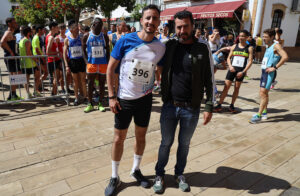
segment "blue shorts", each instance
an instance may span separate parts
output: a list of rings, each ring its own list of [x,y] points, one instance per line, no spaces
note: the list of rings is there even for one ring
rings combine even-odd
[[[262,73],[260,81],[260,87],[262,88],[266,88],[264,89],[270,90],[271,85],[273,81],[275,74],[275,72],[273,72],[267,73],[265,69],[262,69]]]

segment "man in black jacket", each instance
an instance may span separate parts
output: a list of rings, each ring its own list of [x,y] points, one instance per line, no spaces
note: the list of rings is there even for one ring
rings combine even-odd
[[[198,123],[201,103],[205,89],[206,95],[206,99],[203,117],[205,126],[211,120],[213,105],[212,101],[213,97],[213,85],[212,72],[210,60],[210,52],[206,44],[200,43],[193,35],[193,18],[191,12],[185,11],[181,11],[174,16],[175,22],[175,28],[178,40],[172,39],[166,43],[166,50],[163,61],[162,80],[161,86],[162,88],[162,99],[164,103],[162,109],[160,118],[162,139],[159,150],[158,161],[155,168],[156,172],[155,182],[153,188],[156,193],[162,193],[164,190],[164,183],[163,179],[165,172],[164,168],[167,164],[171,147],[173,143],[176,129],[178,123],[180,123],[177,154],[177,162],[175,168],[175,178],[181,191],[189,191],[190,188],[183,175],[184,169],[186,165],[190,141]]]

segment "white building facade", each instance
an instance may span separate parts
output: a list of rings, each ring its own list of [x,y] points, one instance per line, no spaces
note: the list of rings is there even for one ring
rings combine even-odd
[[[14,6],[18,6],[18,4],[16,3],[12,3],[7,0],[3,0],[1,1],[0,12],[0,24],[5,24],[5,22],[6,18],[11,17],[13,17],[12,13],[10,12],[13,8]]]

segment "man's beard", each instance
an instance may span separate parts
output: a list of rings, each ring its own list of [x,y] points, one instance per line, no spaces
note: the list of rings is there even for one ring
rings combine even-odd
[[[182,33],[179,37],[178,35],[179,42],[184,42],[189,40],[192,39],[192,33],[188,34],[187,33],[183,34]],[[184,38],[180,37],[183,35],[186,35],[188,37]]]
[[[144,31],[148,34],[155,34],[155,30],[156,31],[154,26],[152,25],[148,25],[154,29],[153,31],[148,31],[146,26],[146,28],[144,28]]]

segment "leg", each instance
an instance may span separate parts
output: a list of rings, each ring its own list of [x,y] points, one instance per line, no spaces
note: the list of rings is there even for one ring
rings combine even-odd
[[[235,81],[234,91],[232,96],[232,100],[231,104],[235,105],[234,104],[238,96],[240,87],[242,83],[243,82],[237,81]]]
[[[232,82],[233,81],[227,80],[225,80],[225,83],[224,88],[222,92],[220,97],[219,104],[221,104],[225,101],[224,100],[226,97],[231,86]]]
[[[80,78],[79,73],[72,73],[72,75],[74,83],[74,93],[77,100],[78,100],[78,94],[79,84]]]
[[[94,86],[94,81],[96,77],[96,74],[88,74],[88,99],[89,103],[92,103],[93,90]]]
[[[105,85],[106,79],[106,75],[102,75],[102,74],[100,75],[99,73],[99,86],[100,98],[100,102],[103,101],[105,92]]]
[[[260,88],[260,96],[261,98],[260,105],[258,113],[259,114],[261,115],[264,109],[267,108],[268,103],[269,99],[268,92],[270,91],[265,88]]]
[[[161,130],[162,139],[161,142],[159,149],[158,156],[158,160],[155,167],[157,177],[158,176],[164,176],[165,172],[165,170],[164,169],[168,162],[169,157],[170,149],[173,143],[177,125],[178,124],[178,120],[176,116],[176,107],[173,105],[169,103],[163,105],[160,118]]]
[[[80,88],[82,92],[85,99],[87,97],[87,93],[86,82],[86,73],[84,72],[79,72],[79,82],[80,80],[79,86],[79,90]]]
[[[41,80],[40,79],[40,71],[38,68],[34,70],[34,74],[35,84],[35,91],[38,93],[40,93],[39,88]]]
[[[182,175],[184,171],[186,165],[190,142],[191,139],[198,123],[200,108],[196,109],[188,108],[182,108],[180,112],[180,127],[178,140],[179,146],[178,144],[177,155],[177,160],[175,168],[175,175]]]
[[[57,94],[57,88],[59,73],[59,69],[55,69],[53,73],[53,87],[52,94],[55,95]]]
[[[114,132],[114,136],[112,148],[112,160],[115,161],[120,161],[123,153],[124,144],[124,140],[125,141],[128,129],[122,129],[124,130],[117,129],[115,128]]]
[[[136,155],[143,155],[146,143],[146,138],[145,140],[147,129],[149,127],[141,127],[137,125],[135,125],[135,135],[136,139],[134,149]]]

